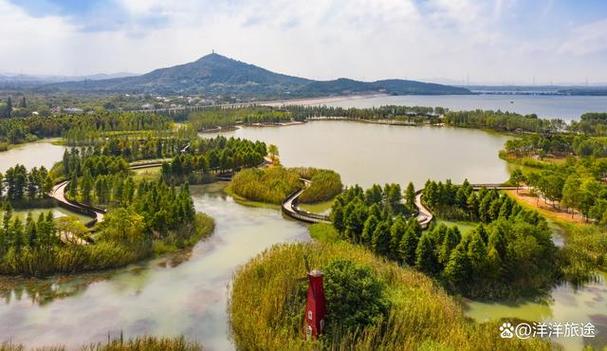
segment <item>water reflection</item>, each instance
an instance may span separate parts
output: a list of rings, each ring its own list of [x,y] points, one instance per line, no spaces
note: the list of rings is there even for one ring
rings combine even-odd
[[[196,208],[216,218],[216,230],[213,236],[195,246],[189,253],[152,260],[109,273],[54,278],[37,281],[24,281],[2,290],[5,301],[0,304],[0,320],[12,322],[0,324],[0,337],[33,346],[66,343],[72,347],[82,344],[106,340],[108,332],[115,336],[122,331],[126,337],[144,334],[168,336],[183,335],[203,343],[208,350],[224,350],[234,348],[229,340],[226,308],[229,282],[235,269],[266,248],[277,242],[308,240],[307,230],[305,226],[295,222],[283,220],[278,210],[245,207],[237,204],[222,192],[222,183],[199,187],[191,187]]]

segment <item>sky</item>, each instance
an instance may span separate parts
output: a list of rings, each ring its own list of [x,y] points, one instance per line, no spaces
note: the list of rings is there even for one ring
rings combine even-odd
[[[343,77],[365,80],[392,78],[411,79],[449,83],[526,84],[594,84],[607,82],[607,1],[603,0],[314,0],[87,0],[0,0],[0,72],[29,74],[80,75],[123,72],[144,73],[155,69],[193,61],[213,51],[226,56],[282,73],[316,79],[332,79]]]

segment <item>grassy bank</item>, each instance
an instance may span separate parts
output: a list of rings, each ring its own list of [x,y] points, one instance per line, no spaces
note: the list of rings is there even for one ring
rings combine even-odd
[[[107,343],[84,345],[80,349],[90,351],[202,351],[202,346],[198,343],[187,341],[184,337],[166,338],[151,337],[143,336],[124,341],[118,340],[114,340]],[[24,346],[7,343],[2,343],[0,346],[0,351],[23,351],[27,350]],[[61,346],[48,346],[50,347],[36,348],[37,351],[64,351],[68,348]]]
[[[135,218],[134,222],[125,217],[125,225],[119,229],[131,237],[125,240],[118,240],[109,238],[114,235],[119,235],[116,228],[102,228],[94,244],[83,245],[76,243],[65,244],[58,242],[58,238],[52,239],[53,243],[49,245],[32,247],[22,245],[19,249],[12,247],[7,249],[5,253],[0,256],[0,274],[11,276],[42,277],[54,274],[71,274],[119,268],[135,262],[155,256],[188,248],[194,245],[201,239],[210,235],[214,228],[214,222],[212,218],[202,213],[197,213],[192,223],[185,225],[178,230],[170,232],[161,239],[144,239],[139,237],[144,234],[137,229],[141,224],[135,223],[142,220]],[[73,233],[86,231],[81,223],[80,226],[72,225],[64,230],[74,230]],[[102,225],[106,225],[105,220]]]
[[[280,209],[280,205],[278,204],[267,203],[263,202],[250,200],[240,195],[235,192],[230,184],[224,188],[225,193],[229,195],[238,203],[244,206],[264,208]]]
[[[161,240],[155,240],[153,243],[153,251],[155,255],[160,255],[192,247],[201,240],[210,236],[215,228],[215,223],[213,218],[203,213],[196,213],[192,227],[187,230],[192,234],[183,239],[176,236],[171,237]]]
[[[234,279],[230,307],[232,328],[235,342],[240,349],[287,349],[310,350],[314,349],[399,350],[550,350],[550,344],[537,340],[500,339],[498,333],[498,323],[478,324],[465,319],[460,305],[430,279],[418,272],[384,261],[363,248],[342,241],[334,243],[321,242],[305,244],[278,245],[256,257],[237,272]],[[305,276],[304,260],[306,256],[312,267],[323,269],[337,260],[345,260],[370,269],[385,287],[385,294],[390,306],[388,314],[376,323],[356,332],[337,332],[340,321],[327,320],[327,328],[336,332],[323,336],[318,343],[304,342],[302,336],[302,328],[305,297],[300,291],[305,291],[306,281],[298,279]],[[360,291],[349,291],[356,294]]]

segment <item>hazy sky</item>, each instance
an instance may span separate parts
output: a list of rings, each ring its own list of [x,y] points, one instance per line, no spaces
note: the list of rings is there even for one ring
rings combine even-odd
[[[283,73],[319,79],[346,77],[367,80],[394,78],[463,82],[513,83],[528,84],[575,82],[607,82],[607,0],[568,1],[548,0],[272,0],[178,0],[0,0],[0,72],[73,75],[122,72],[144,73],[153,69],[192,61],[214,50],[221,54]]]

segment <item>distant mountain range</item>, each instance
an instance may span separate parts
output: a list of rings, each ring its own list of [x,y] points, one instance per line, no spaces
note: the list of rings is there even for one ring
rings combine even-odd
[[[133,76],[136,74],[128,73],[98,74],[78,76],[43,75],[13,74],[15,73],[0,73],[0,88],[8,88],[12,87],[21,88],[27,88],[36,87],[52,83],[70,81],[93,80],[100,80]]]
[[[53,91],[103,93],[129,93],[172,94],[195,94],[232,96],[256,98],[279,97],[305,97],[337,95],[383,93],[397,95],[413,94],[426,95],[468,94],[472,93],[466,88],[407,80],[392,79],[369,82],[358,81],[344,78],[330,81],[318,81],[275,73],[257,66],[235,60],[215,53],[205,56],[194,62],[171,67],[158,69],[143,75],[99,80],[90,79],[41,85],[36,90]]]

